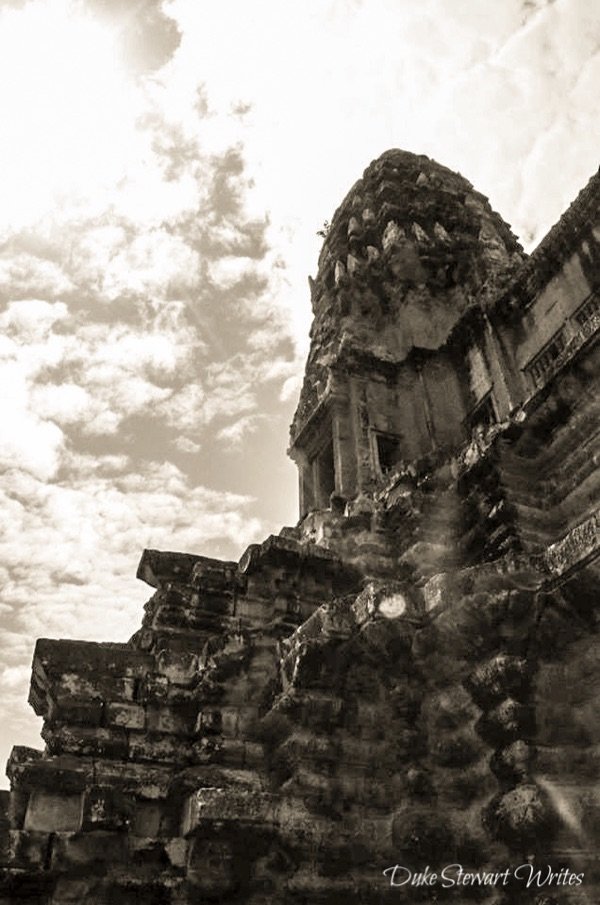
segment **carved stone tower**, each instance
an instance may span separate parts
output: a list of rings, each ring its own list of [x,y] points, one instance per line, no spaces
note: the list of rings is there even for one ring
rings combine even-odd
[[[491,296],[524,260],[521,249],[507,225],[466,179],[425,157],[397,150],[388,152],[371,164],[335,213],[320,256],[318,274],[311,287],[314,316],[310,350],[299,404],[292,424],[290,452],[300,471],[300,512],[329,507],[331,494],[349,500],[361,491],[371,491],[397,463],[417,459],[433,450],[458,448],[469,437],[472,413],[480,398],[463,379],[445,346],[454,327],[469,308]],[[493,405],[495,415],[506,416],[508,401],[499,394]]]

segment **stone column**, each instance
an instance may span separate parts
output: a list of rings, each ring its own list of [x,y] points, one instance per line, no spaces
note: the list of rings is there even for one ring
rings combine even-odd
[[[368,491],[373,487],[375,479],[375,470],[373,460],[373,456],[370,439],[370,420],[367,387],[367,381],[356,378],[351,384],[350,401],[350,418],[352,427],[353,439],[354,460],[356,464],[356,491]]]
[[[499,421],[505,420],[516,405],[516,398],[510,384],[512,383],[509,363],[504,355],[496,337],[496,333],[486,316],[485,319],[485,356],[492,381],[492,391]]]
[[[335,477],[335,488],[337,494],[347,499],[351,499],[355,494],[357,489],[356,470],[352,425],[349,410],[348,398],[346,397],[335,402],[332,413],[332,431]]]

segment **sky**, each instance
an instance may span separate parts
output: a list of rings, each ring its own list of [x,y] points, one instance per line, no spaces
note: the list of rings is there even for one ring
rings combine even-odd
[[[527,250],[533,249],[597,168],[600,109],[600,6],[587,0],[218,0],[37,0],[0,2],[0,484],[0,677],[2,717],[0,761],[5,762],[13,743],[41,747],[40,722],[26,706],[33,646],[37,636],[124,641],[138,628],[150,590],[134,578],[143,547],[178,550],[229,559],[298,518],[295,467],[286,459],[287,433],[300,383],[310,327],[309,274],[314,275],[321,240],[317,233],[370,161],[392,146],[428,155],[465,175],[509,222]]]

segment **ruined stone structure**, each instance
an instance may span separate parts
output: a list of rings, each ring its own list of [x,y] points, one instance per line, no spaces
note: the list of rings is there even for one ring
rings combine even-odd
[[[598,642],[598,368],[600,309],[600,176],[596,175],[530,257],[524,254],[509,228],[464,178],[423,157],[392,150],[370,165],[334,215],[311,286],[314,320],[305,380],[291,432],[291,452],[300,472],[300,522],[246,551],[238,564],[187,554],[144,551],[137,576],[154,588],[139,633],[122,645],[39,640],[34,655],[30,703],[44,721],[45,752],[15,747],[7,768],[13,791],[3,794],[1,903],[123,905],[378,903],[400,902],[589,903],[600,902],[600,700],[600,646]],[[392,887],[384,869],[397,864],[418,872],[458,862],[469,872],[499,871],[528,862],[581,878],[528,889],[512,877],[498,885]]]

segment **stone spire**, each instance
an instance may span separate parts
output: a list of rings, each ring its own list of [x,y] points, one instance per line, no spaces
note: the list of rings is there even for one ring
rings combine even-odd
[[[436,447],[464,440],[461,424],[470,404],[443,368],[442,359],[425,374],[419,354],[441,349],[461,315],[502,283],[522,263],[524,255],[510,228],[466,179],[426,157],[392,149],[370,164],[336,212],[321,251],[317,277],[311,284],[314,319],[303,387],[291,429],[290,453],[300,468],[301,515],[313,508],[327,508],[332,492],[347,498],[371,486],[377,475],[399,458],[412,459]],[[447,407],[436,406],[436,394],[449,379]]]

